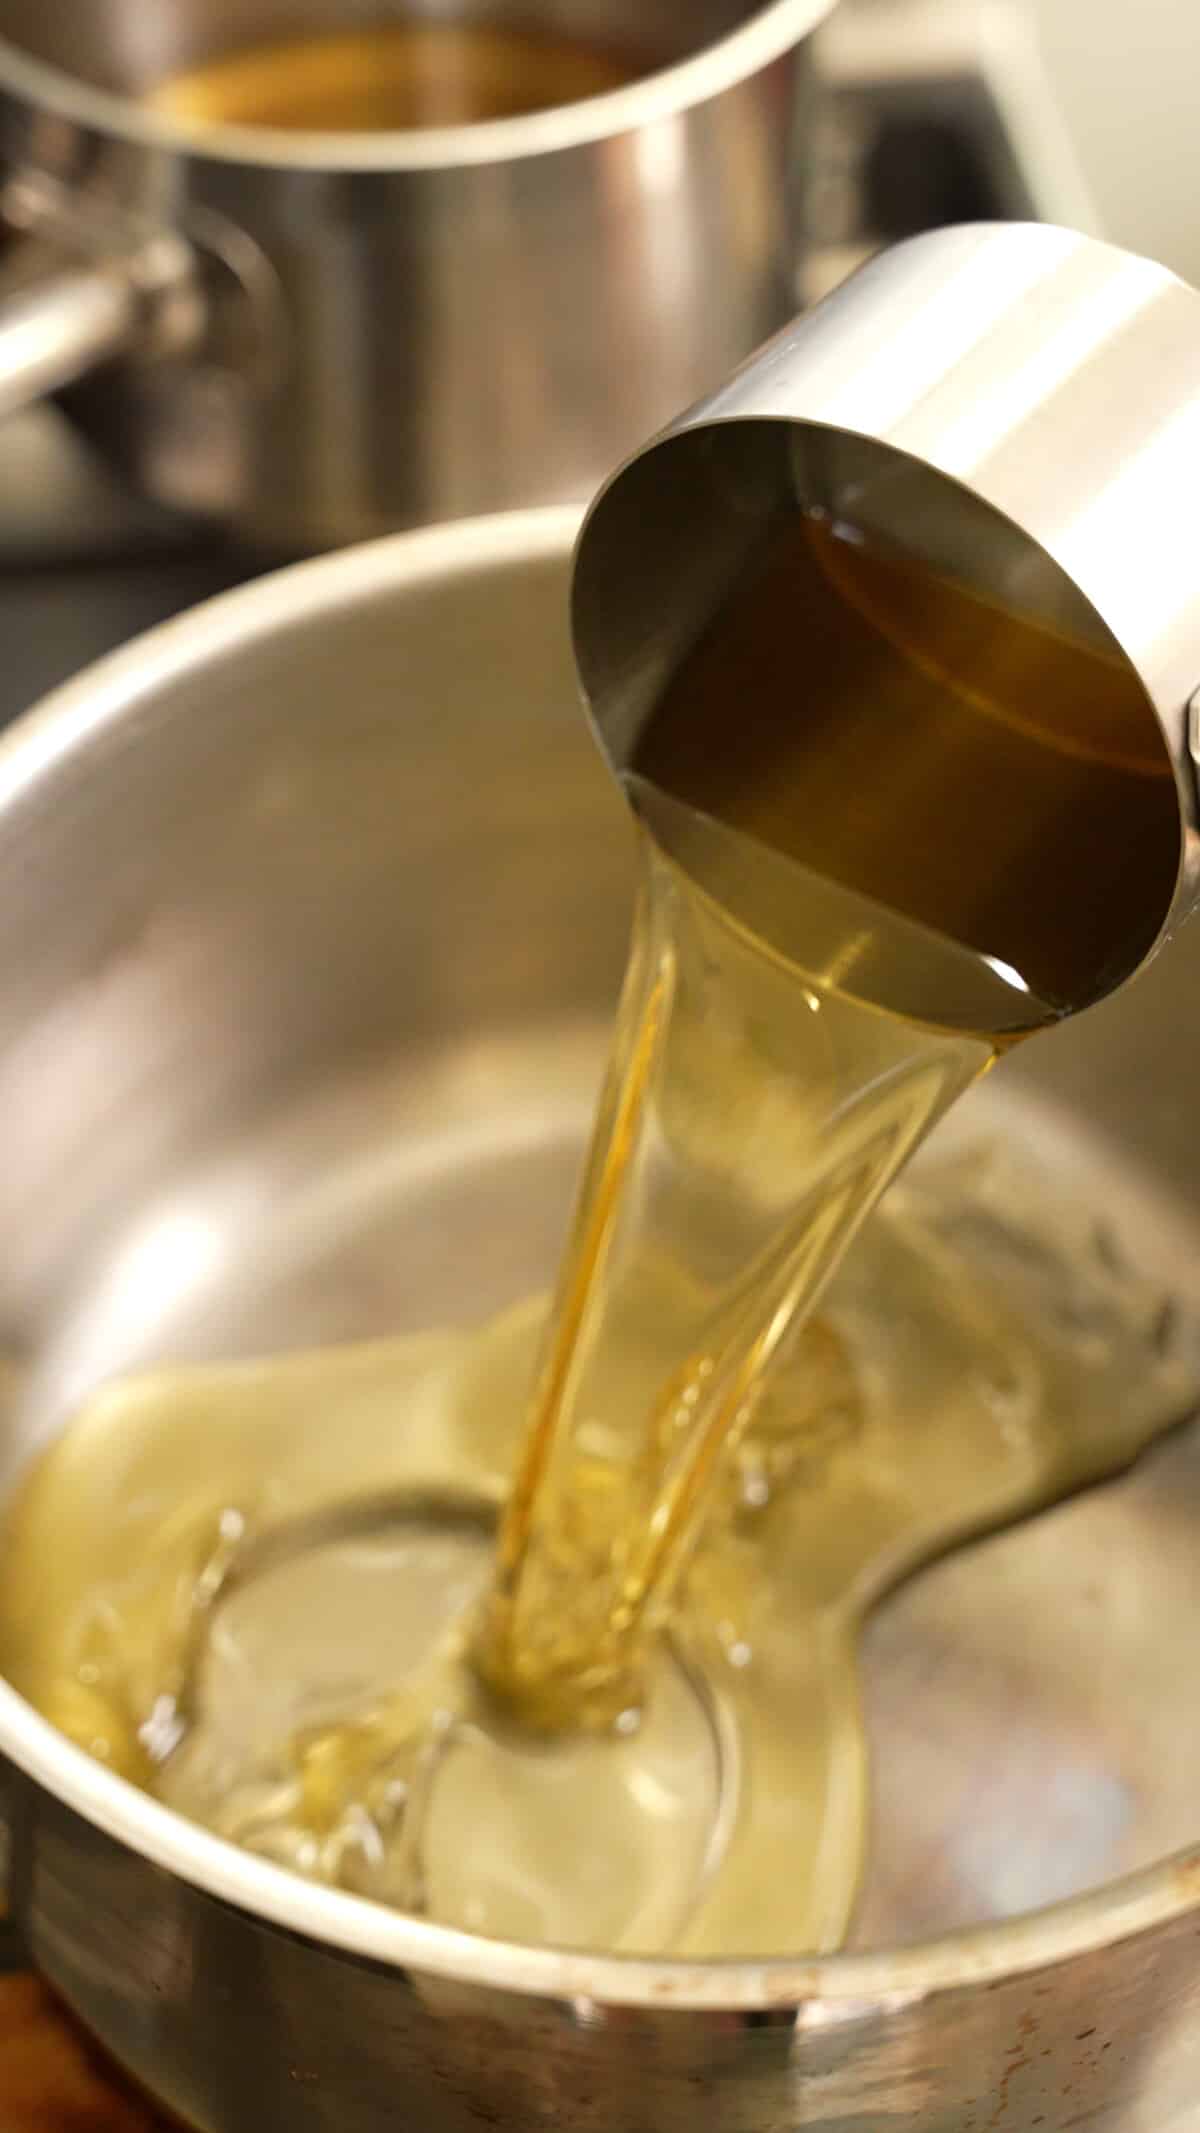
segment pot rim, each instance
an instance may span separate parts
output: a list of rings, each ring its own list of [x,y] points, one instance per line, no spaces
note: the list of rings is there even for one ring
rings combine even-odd
[[[830,13],[836,0],[770,0],[740,26],[686,58],[613,91],[538,112],[470,124],[369,135],[351,132],[285,132],[267,128],[171,120],[142,107],[133,97],[93,87],[0,35],[0,85],[28,104],[88,130],[143,149],[287,172],[336,174],[417,172],[513,161],[612,139],[680,116],[755,75],[805,41]]]
[[[72,1744],[0,1679],[0,1757],[107,1836],[197,1889],[286,1930],[371,1962],[504,1992],[577,2003],[582,2018],[605,2007],[733,2012],[769,2008],[790,2012],[805,2029],[859,2018],[968,1985],[996,1982],[1078,1959],[1193,1912],[1200,1906],[1200,1844],[1085,1894],[1018,1917],[897,1949],[816,1957],[740,1958],[711,1962],[568,1953],[489,1940],[404,1915],[339,1891],[317,1887],[210,1834],[137,1790]],[[194,678],[288,629],[300,613],[307,622],[430,583],[465,582],[517,561],[568,564],[582,520],[575,506],[549,506],[403,533],[289,567],[209,601],[134,640],[55,691],[0,736],[0,822],[74,751],[139,713],[158,690],[184,675]]]

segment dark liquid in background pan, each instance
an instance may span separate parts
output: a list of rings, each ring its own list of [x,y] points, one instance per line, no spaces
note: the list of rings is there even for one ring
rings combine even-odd
[[[641,736],[632,769],[643,784],[935,934],[1009,966],[1052,1014],[1083,1005],[1141,959],[1170,904],[1180,849],[1176,794],[1158,721],[1134,676],[1119,660],[1001,610],[939,576],[837,534],[821,521],[789,519],[768,540],[734,586],[715,621],[675,674]],[[953,1019],[953,1000],[941,991],[937,1020]]]
[[[217,56],[164,80],[148,94],[149,108],[168,118],[196,123],[249,126],[288,131],[387,132],[484,122],[552,108],[610,92],[653,70],[654,59],[558,34],[485,25],[423,22],[302,36],[253,44]]]

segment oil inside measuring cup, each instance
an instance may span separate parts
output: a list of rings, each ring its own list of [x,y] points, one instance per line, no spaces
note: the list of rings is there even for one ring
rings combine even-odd
[[[1159,723],[1139,680],[1117,650],[1014,612],[827,517],[793,512],[771,525],[644,722],[628,767],[643,785],[874,907],[1018,976],[1031,1005],[1024,1028],[1083,1006],[1136,966],[1153,943],[1172,899],[1180,858],[1179,804]],[[954,993],[971,978],[962,958],[935,975],[954,1020]],[[743,893],[727,850],[721,862],[721,895],[730,901]],[[897,982],[885,1005],[927,1014],[928,995],[914,1011]],[[780,893],[773,905],[787,920],[784,951],[794,951],[795,924]],[[763,924],[762,907],[747,909],[750,924]],[[909,977],[919,963],[902,947]]]

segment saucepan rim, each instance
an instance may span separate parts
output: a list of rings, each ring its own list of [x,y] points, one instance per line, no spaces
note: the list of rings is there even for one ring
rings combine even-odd
[[[498,1991],[590,2006],[702,2012],[777,2009],[812,2029],[834,2020],[886,2015],[931,1995],[1020,1976],[1080,1958],[1195,1911],[1200,1900],[1200,1845],[1087,1893],[1023,1916],[898,1949],[825,1956],[699,1962],[569,1953],[488,1940],[387,1910],[363,1899],[312,1885],[217,1838],[151,1799],[77,1749],[7,1684],[0,1680],[0,1754],[38,1786],[114,1840],[198,1890],[282,1929],[371,1962]],[[196,676],[252,645],[268,642],[302,615],[306,623],[428,583],[464,582],[510,564],[568,562],[582,518],[574,508],[551,506],[400,534],[286,569],[219,597],[136,639],[53,693],[0,737],[0,820],[64,760],[112,727],[134,720],[159,690],[184,674]]]
[[[94,87],[0,35],[0,86],[40,110],[48,110],[94,134],[112,137],[142,149],[289,172],[346,173],[426,171],[514,160],[595,143],[678,117],[755,75],[806,40],[831,12],[835,0],[770,0],[737,27],[686,58],[613,91],[541,111],[472,124],[376,134],[320,131],[289,133],[263,128],[167,119],[140,105],[135,98]]]

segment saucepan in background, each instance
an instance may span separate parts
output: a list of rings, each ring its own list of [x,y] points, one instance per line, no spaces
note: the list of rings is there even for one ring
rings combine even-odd
[[[530,502],[577,498],[675,409],[711,386],[794,308],[797,183],[806,131],[811,35],[833,0],[536,0],[519,10],[487,0],[468,16],[577,38],[627,58],[636,78],[609,93],[522,116],[396,134],[290,133],[172,120],[148,108],[147,93],[166,76],[238,45],[314,30],[367,27],[424,12],[378,0],[318,7],[301,0],[0,0],[0,206],[11,235],[0,284],[0,413],[62,387],[82,427],[158,502],[226,518],[241,534],[297,552],[389,528]]]

